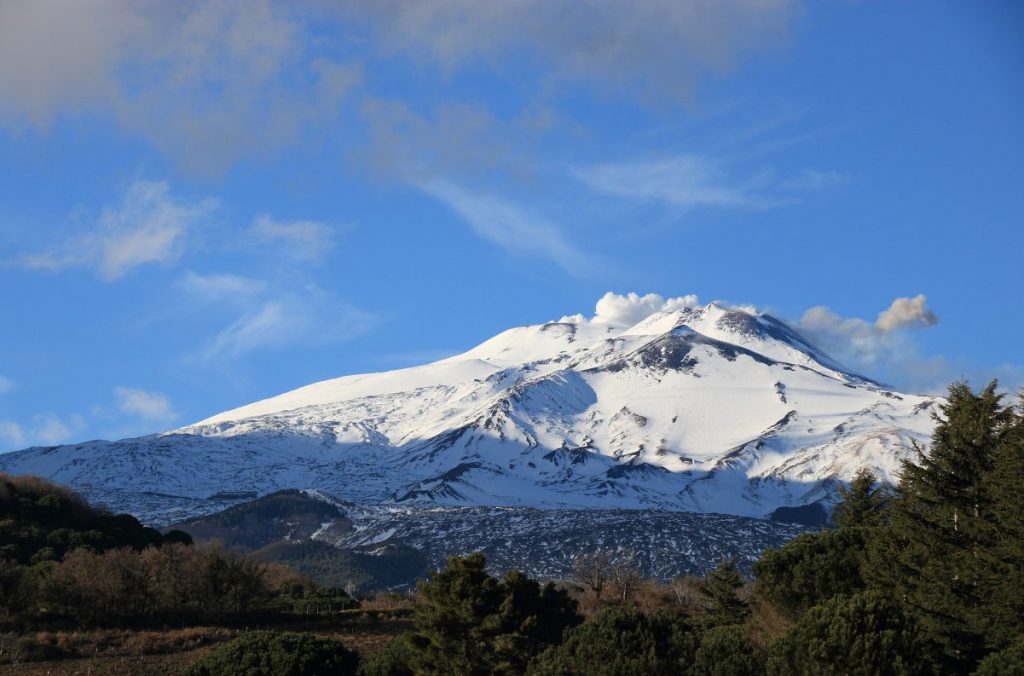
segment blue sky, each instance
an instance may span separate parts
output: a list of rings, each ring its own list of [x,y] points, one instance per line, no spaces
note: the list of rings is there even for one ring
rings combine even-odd
[[[281,3],[264,0],[196,4],[93,0],[0,5],[0,449],[157,432],[327,377],[407,366],[461,351],[508,327],[593,311],[604,293],[682,295],[753,305],[793,322],[850,365],[906,389],[935,392],[952,379],[1000,377],[1010,388],[1024,384],[1024,266],[1024,11],[1019,3],[764,2],[465,0]]]

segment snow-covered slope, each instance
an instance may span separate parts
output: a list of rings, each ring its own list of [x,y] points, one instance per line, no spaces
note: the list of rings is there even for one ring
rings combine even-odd
[[[780,506],[832,500],[837,485],[865,466],[891,481],[914,441],[927,441],[935,398],[896,393],[838,364],[782,322],[764,313],[714,304],[654,314],[629,327],[567,320],[509,330],[460,355],[420,367],[327,380],[221,414],[172,432],[135,439],[32,449],[0,456],[0,471],[40,474],[88,490],[118,492],[120,505],[145,492],[196,499],[227,490],[265,492],[288,487],[319,488],[361,503],[555,507],[652,508],[763,516]]]

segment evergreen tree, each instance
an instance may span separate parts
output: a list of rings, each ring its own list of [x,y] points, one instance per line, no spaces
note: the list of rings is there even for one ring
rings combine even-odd
[[[951,385],[946,403],[941,406],[929,451],[918,450],[916,462],[905,462],[893,505],[891,527],[872,547],[872,564],[869,568],[874,586],[888,593],[894,592],[919,616],[924,634],[933,642],[935,663],[944,670],[962,671],[973,666],[986,650],[985,625],[993,588],[989,553],[998,536],[993,517],[994,497],[987,481],[995,465],[998,449],[1005,444],[1014,419],[1012,410],[1003,406],[994,381],[976,395],[964,382]]]
[[[876,478],[870,470],[862,469],[855,476],[849,487],[840,487],[839,492],[842,500],[835,508],[832,515],[833,522],[840,528],[869,528],[879,526],[882,521],[885,504],[885,493],[877,484]]]
[[[550,583],[542,586],[519,571],[510,571],[503,579],[500,586],[504,597],[493,619],[489,618],[496,626],[496,634],[493,640],[493,670],[498,673],[524,673],[529,660],[545,648],[560,643],[566,630],[580,623],[581,619],[578,613],[576,604],[564,589],[559,589]]]
[[[416,672],[463,674],[523,673],[530,659],[547,647],[560,642],[565,629],[581,622],[575,603],[566,593],[550,584],[543,587],[515,570],[500,581],[487,574],[485,557],[478,553],[463,557],[451,557],[447,568],[419,586],[420,596],[414,615],[416,630],[412,640],[414,651],[413,667]]]
[[[478,674],[488,673],[488,628],[482,626],[485,618],[494,614],[501,602],[501,594],[497,580],[486,573],[486,559],[483,554],[476,553],[465,557],[451,557],[445,570],[438,572],[428,581],[421,581],[419,585],[420,600],[415,609],[414,619],[416,627],[415,644],[417,648],[416,668],[429,673]]]
[[[745,584],[744,579],[738,570],[734,557],[722,561],[716,569],[710,573],[699,589],[705,595],[710,605],[709,614],[713,621],[718,624],[737,624],[743,622],[750,612],[747,603],[739,597],[739,592]]]
[[[982,660],[974,674],[978,676],[1024,676],[1024,636],[1022,636],[1006,648],[998,652],[991,654]]]
[[[988,648],[1000,649],[1024,632],[1024,393],[1022,391],[1012,424],[997,450],[993,468],[987,479],[992,501],[993,526],[995,531],[994,546],[987,553],[987,565],[991,587],[987,602],[987,607],[981,616],[986,633]]]

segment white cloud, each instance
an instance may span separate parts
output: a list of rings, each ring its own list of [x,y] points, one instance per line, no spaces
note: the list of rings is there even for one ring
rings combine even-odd
[[[874,323],[860,318],[843,318],[824,306],[818,306],[807,310],[796,326],[814,342],[837,358],[859,367],[869,368],[880,367],[898,369],[907,368],[907,364],[920,361],[916,345],[905,332],[912,328],[927,328],[939,322],[936,314],[927,308],[925,295],[920,295],[914,298],[896,298],[887,309],[881,312]]]
[[[67,442],[85,429],[86,423],[83,417],[77,414],[62,418],[55,414],[50,413],[33,416],[31,425],[24,425],[12,420],[0,420],[0,450],[16,450],[35,445],[55,445]]]
[[[121,386],[117,386],[113,390],[117,408],[123,413],[154,422],[170,422],[178,416],[169,398],[165,394]]]
[[[7,121],[26,119],[38,125],[47,124],[61,108],[77,109],[112,95],[115,90],[114,69],[123,50],[127,48],[139,26],[133,19],[128,2],[64,2],[39,0],[35,2],[5,2],[0,5],[0,111]]]
[[[595,190],[615,196],[643,200],[662,201],[679,208],[708,207],[727,207],[756,208],[769,205],[767,201],[753,194],[749,187],[730,184],[720,167],[707,158],[696,155],[684,155],[655,161],[595,165],[578,168],[573,172],[576,177]]]
[[[640,201],[662,203],[681,210],[700,208],[739,209],[764,209],[782,206],[793,202],[802,193],[830,188],[843,182],[843,177],[835,172],[807,171],[790,178],[779,176],[771,169],[760,169],[742,178],[729,163],[708,155],[685,154],[661,159],[599,164],[577,167],[571,171],[572,175],[593,190],[612,196]]]
[[[355,4],[356,11],[372,20],[387,52],[404,52],[422,56],[449,71],[463,66],[494,65],[506,57],[518,63],[533,65],[557,79],[581,79],[605,88],[638,90],[652,100],[687,100],[704,72],[723,72],[732,68],[741,56],[773,47],[785,39],[796,3],[785,0],[556,0],[375,0]]]
[[[875,323],[876,328],[886,332],[901,329],[919,327],[929,327],[938,323],[938,316],[926,306],[927,300],[922,293],[913,298],[898,298],[893,301],[889,308],[880,313]]]
[[[85,428],[85,420],[80,416],[72,416],[66,420],[54,414],[45,414],[35,417],[34,424],[31,434],[36,443],[41,443],[45,445],[55,445],[69,441],[74,435]]]
[[[569,80],[606,90],[634,92],[654,103],[688,101],[704,75],[728,72],[743,58],[784,44],[797,6],[796,0],[444,0],[380,0],[339,3],[262,0],[174,3],[119,0],[0,2],[0,126],[45,128],[62,115],[88,115],[115,120],[126,130],[150,142],[181,165],[196,172],[219,172],[238,160],[328,136],[345,127],[342,108],[363,82],[361,59],[410,54],[438,67],[443,78],[460,68],[532,67],[540,100]]]
[[[259,242],[275,245],[275,251],[283,251],[294,258],[301,260],[314,261],[322,259],[334,245],[334,230],[328,225],[313,221],[296,221],[284,222],[276,221],[269,215],[263,214],[256,217],[249,229],[249,234]]]
[[[806,311],[797,324],[799,330],[820,347],[841,361],[860,368],[874,367],[883,359],[906,353],[910,346],[909,342],[903,335],[881,330],[868,321],[858,318],[843,318],[824,306],[816,306]]]
[[[939,395],[944,394],[949,384],[958,380],[966,380],[976,387],[983,386],[993,379],[998,379],[1002,387],[1014,393],[1024,385],[1024,368],[1014,364],[983,365],[973,360],[923,354],[913,336],[914,331],[934,327],[940,318],[929,308],[924,294],[913,297],[897,298],[871,322],[860,318],[842,318],[824,306],[812,308],[806,312],[797,325],[802,333],[841,361],[869,371],[868,375],[879,376],[903,389]]]
[[[168,264],[177,260],[187,248],[199,225],[209,217],[216,205],[212,199],[192,204],[172,198],[167,183],[140,180],[131,184],[117,204],[103,209],[96,223],[87,233],[58,244],[56,248],[42,254],[25,256],[20,259],[22,266],[38,269],[59,270],[71,267],[94,267],[108,282],[118,279],[133,269],[148,264]]]
[[[27,446],[26,436],[22,428],[17,422],[10,420],[0,420],[0,451],[13,450],[17,450]]]
[[[5,394],[14,390],[17,384],[12,380],[0,374],[0,395]]]
[[[238,357],[252,352],[290,347],[305,347],[343,342],[365,334],[379,321],[376,315],[350,305],[318,289],[311,288],[301,295],[283,295],[267,299],[241,316],[218,334],[200,354],[203,360]]]
[[[236,315],[234,320],[219,332],[201,349],[189,357],[204,362],[225,358],[236,358],[254,352],[292,347],[303,347],[332,344],[346,341],[367,333],[377,325],[379,317],[374,313],[358,308],[313,284],[277,286],[260,280],[224,274],[201,275],[190,271],[180,280],[180,288],[188,294],[188,298],[221,314],[226,307]]]
[[[666,298],[658,294],[649,293],[642,296],[634,292],[619,294],[609,291],[602,296],[596,303],[594,316],[589,319],[580,314],[564,317],[559,321],[577,323],[590,322],[615,326],[631,326],[657,312],[670,312],[695,307],[700,303],[698,297],[693,294],[683,296]]]
[[[321,36],[314,36],[303,11],[288,3],[271,0],[228,0],[212,3],[157,3],[126,0],[89,0],[69,3],[58,0],[38,0],[22,3],[0,2],[0,123],[15,128],[28,124],[42,129],[61,113],[98,112],[112,117],[128,129],[148,139],[181,164],[198,171],[217,171],[242,156],[299,140],[309,127],[326,130],[336,119],[340,103],[361,80],[359,65],[330,60]]]
[[[445,204],[463,219],[477,235],[492,242],[508,252],[522,254],[533,254],[543,256],[573,274],[585,275],[595,271],[596,262],[588,255],[569,242],[562,233],[559,227],[525,208],[499,198],[466,190],[447,181],[436,180],[416,184],[422,191],[434,197]]]
[[[238,303],[245,303],[267,291],[268,285],[264,281],[242,276],[222,273],[206,274],[200,274],[190,270],[185,273],[178,283],[180,288],[192,299],[202,304],[230,301]]]

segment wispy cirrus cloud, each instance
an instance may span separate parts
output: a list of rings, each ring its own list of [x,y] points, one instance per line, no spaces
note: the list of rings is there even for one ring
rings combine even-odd
[[[555,94],[568,82],[665,104],[689,101],[701,80],[730,71],[748,57],[785,45],[799,7],[795,0],[490,0],[394,0],[342,3],[230,0],[214,3],[141,3],[128,0],[93,0],[71,4],[57,0],[38,0],[29,3],[0,3],[0,125],[13,129],[28,127],[44,130],[60,117],[87,116],[110,120],[131,134],[149,142],[185,170],[217,174],[244,157],[262,156],[327,136],[351,143],[361,101],[373,104],[375,94],[367,89],[380,65],[393,63],[393,56],[411,57],[425,75],[445,83],[462,70],[485,68],[498,75],[528,70],[527,112],[559,105]],[[444,103],[456,117],[469,122],[447,145],[466,149],[490,114],[489,107]],[[493,144],[508,136],[509,124],[504,120],[497,134],[487,132]],[[421,135],[411,132],[403,140],[412,143]]]
[[[335,229],[323,223],[315,221],[277,221],[268,214],[262,214],[255,217],[247,233],[258,242],[273,246],[275,251],[282,252],[297,260],[314,262],[323,259],[334,246]]]
[[[245,303],[265,293],[268,288],[267,282],[239,275],[224,273],[201,274],[188,270],[178,281],[178,286],[192,300],[202,304],[227,302],[240,303]]]
[[[442,202],[458,215],[479,236],[495,244],[509,253],[537,255],[544,257],[572,274],[581,275],[591,274],[597,267],[597,261],[568,240],[558,225],[509,200],[466,189],[447,181],[434,180],[415,184],[419,189]]]
[[[682,208],[705,207],[726,207],[759,208],[769,204],[763,197],[755,195],[750,181],[737,183],[730,180],[718,164],[701,155],[681,155],[660,160],[594,165],[576,168],[573,175],[594,190],[618,197],[663,202]]]
[[[54,245],[50,250],[20,257],[14,262],[26,268],[58,271],[69,268],[93,268],[106,281],[117,280],[136,268],[147,265],[168,265],[178,260],[188,248],[201,225],[207,221],[218,204],[212,199],[190,202],[173,196],[167,183],[139,180],[128,185],[118,202],[103,209],[94,223],[88,224],[83,233],[70,236]]]
[[[595,164],[576,167],[570,171],[573,176],[594,191],[615,197],[645,202],[660,203],[682,211],[699,208],[736,209],[765,209],[792,203],[803,193],[830,188],[846,180],[839,172],[829,171],[805,170],[794,176],[786,177],[764,169],[742,170],[727,162],[706,154],[691,153],[650,160]]]
[[[311,347],[340,343],[359,337],[374,329],[382,321],[376,313],[357,307],[318,285],[309,282],[293,283],[284,282],[272,283],[254,278],[225,274],[205,275],[189,271],[178,283],[188,297],[214,311],[234,318],[187,358],[201,362],[238,358],[257,352],[299,347]]]

